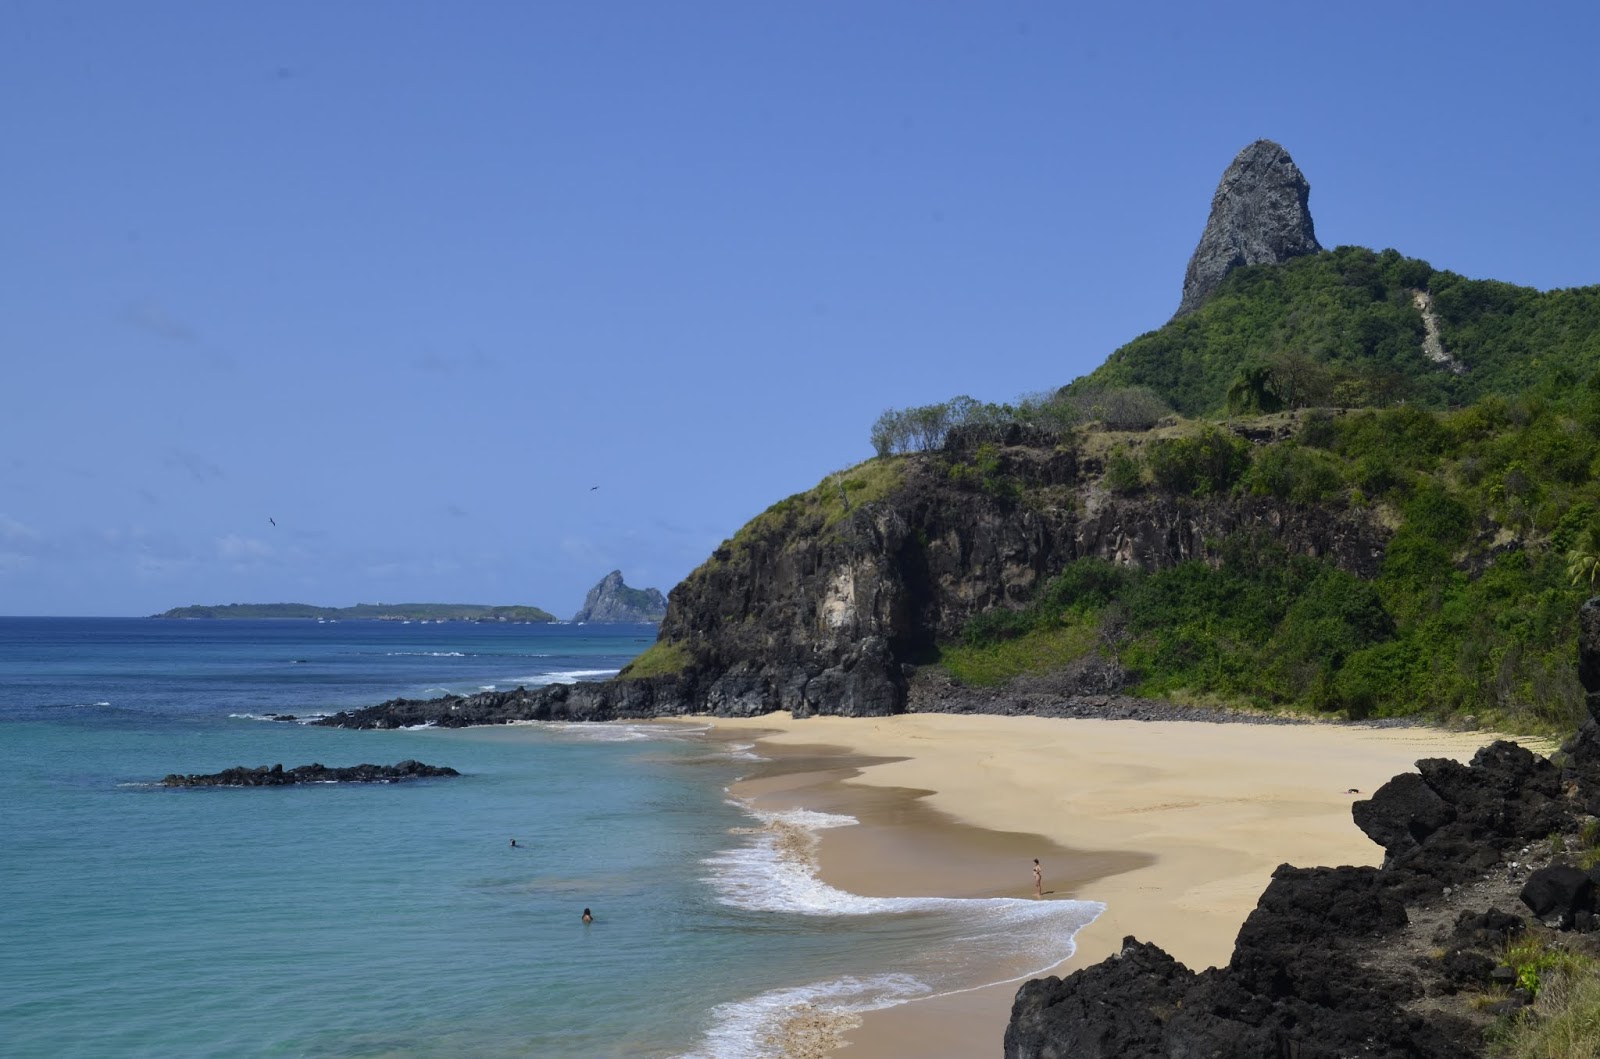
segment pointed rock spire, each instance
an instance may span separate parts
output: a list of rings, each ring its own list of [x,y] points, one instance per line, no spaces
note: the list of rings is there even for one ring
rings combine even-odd
[[[1308,205],[1310,186],[1283,146],[1263,138],[1242,149],[1224,173],[1214,195],[1206,228],[1186,270],[1181,303],[1175,316],[1182,316],[1197,309],[1231,271],[1245,265],[1281,263],[1295,257],[1320,251]]]

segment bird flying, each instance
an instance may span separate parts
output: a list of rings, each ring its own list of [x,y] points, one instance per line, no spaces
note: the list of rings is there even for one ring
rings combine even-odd
[[[275,519],[269,516],[269,522],[271,525],[276,526]]]

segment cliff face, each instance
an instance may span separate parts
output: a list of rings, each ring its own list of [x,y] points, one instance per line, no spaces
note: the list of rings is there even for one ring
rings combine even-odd
[[[613,570],[588,592],[583,606],[573,618],[573,622],[619,623],[659,622],[667,611],[666,598],[656,588],[634,589],[625,585],[621,570]]]
[[[951,472],[961,464],[961,452],[903,457],[900,484],[880,501],[857,507],[830,527],[800,505],[759,518],[673,591],[660,641],[683,652],[696,684],[691,709],[736,715],[788,709],[797,713],[886,714],[904,708],[909,668],[928,658],[936,640],[954,636],[973,615],[997,605],[1024,603],[1038,586],[1073,560],[1089,556],[1154,569],[1210,555],[1214,542],[1241,532],[1263,532],[1293,553],[1332,557],[1343,568],[1371,577],[1388,533],[1366,513],[1329,507],[1299,508],[1263,497],[1187,499],[1157,494],[1116,498],[1100,488],[1093,461],[1059,449],[1013,444],[994,451],[990,482],[1022,483],[1019,490],[1001,490]]]
[[[1295,554],[1330,557],[1342,568],[1371,577],[1389,534],[1369,512],[1331,506],[1301,507],[1261,496],[1188,498],[1158,493],[1116,496],[1104,491],[1097,459],[1018,435],[1007,444],[984,448],[985,471],[968,474],[977,458],[958,441],[944,451],[864,464],[860,479],[827,482],[760,515],[673,590],[656,647],[617,680],[421,703],[391,704],[333,722],[362,725],[495,723],[520,718],[601,719],[687,712],[745,716],[780,710],[853,716],[886,715],[906,709],[910,674],[975,614],[999,605],[1020,605],[1068,563],[1088,556],[1153,569],[1211,556],[1216,543],[1238,533],[1263,533]],[[1055,687],[1059,694],[1098,694],[1115,689],[1091,678],[1081,687]]]
[[[1029,483],[1021,498],[1002,496],[952,481],[943,462],[930,457],[906,457],[903,487],[882,502],[857,511],[830,533],[808,532],[801,519],[787,521],[728,545],[675,592],[662,639],[695,645],[696,659],[714,676],[705,690],[704,709],[746,712],[759,708],[858,715],[896,712],[904,702],[907,667],[927,658],[936,640],[954,635],[971,616],[998,604],[1020,604],[1067,563],[1087,555],[1154,568],[1207,555],[1207,541],[1244,529],[1262,529],[1297,551],[1339,554],[1357,567],[1370,565],[1381,546],[1381,531],[1359,519],[1320,511],[1292,511],[1259,501],[1191,500],[1156,496],[1121,499],[1076,486],[1082,469],[1071,454],[1013,446],[998,455],[1006,477]]]
[[[1258,140],[1241,151],[1223,174],[1213,198],[1207,224],[1186,271],[1181,303],[1175,316],[1182,316],[1196,309],[1230,272],[1244,265],[1279,264],[1298,256],[1320,252],[1308,204],[1310,185],[1284,148],[1269,140]]]

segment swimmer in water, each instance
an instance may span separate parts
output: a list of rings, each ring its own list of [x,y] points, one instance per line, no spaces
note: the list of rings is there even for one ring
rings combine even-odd
[[[593,916],[591,910],[587,907],[583,910],[582,917],[582,922],[585,924],[591,924],[593,921]]]

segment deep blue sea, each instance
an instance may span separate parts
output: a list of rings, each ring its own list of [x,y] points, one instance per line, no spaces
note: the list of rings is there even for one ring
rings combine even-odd
[[[770,1032],[797,1005],[870,1008],[979,984],[980,969],[1007,961],[1023,973],[1055,965],[1095,906],[1022,900],[864,899],[819,882],[793,840],[852,820],[809,813],[757,814],[729,799],[726,787],[753,766],[750,747],[706,738],[691,727],[648,725],[524,725],[483,729],[352,732],[263,719],[269,714],[317,715],[392,698],[599,678],[614,672],[654,640],[655,627],[444,623],[0,618],[0,1054],[7,1056],[759,1057],[782,1054]],[[387,785],[324,785],[278,789],[164,789],[161,776],[260,765],[392,763],[409,758],[460,769],[462,778]]]

